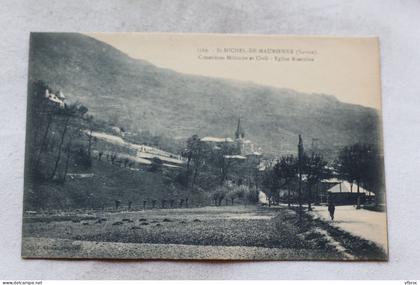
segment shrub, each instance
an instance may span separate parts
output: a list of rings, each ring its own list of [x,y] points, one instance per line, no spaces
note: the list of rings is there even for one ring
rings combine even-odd
[[[153,156],[151,165],[149,169],[151,172],[160,172],[162,169],[163,163],[161,159],[157,157],[154,157]]]

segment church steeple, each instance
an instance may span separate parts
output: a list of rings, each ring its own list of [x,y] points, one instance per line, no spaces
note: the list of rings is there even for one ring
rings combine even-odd
[[[245,137],[245,133],[242,127],[241,128],[240,117],[238,120],[237,129],[235,133],[235,138],[237,139],[241,139],[239,138],[243,139]]]

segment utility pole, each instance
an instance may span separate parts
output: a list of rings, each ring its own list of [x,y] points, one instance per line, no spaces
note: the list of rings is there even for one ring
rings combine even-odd
[[[298,152],[298,166],[299,182],[298,195],[299,211],[299,222],[301,222],[302,218],[302,169],[304,150],[303,143],[301,135],[299,133]]]

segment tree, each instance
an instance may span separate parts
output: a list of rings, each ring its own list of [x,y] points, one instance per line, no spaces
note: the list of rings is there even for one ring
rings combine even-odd
[[[67,155],[66,158],[65,167],[63,176],[62,180],[63,184],[65,182],[69,167],[69,163],[71,154],[71,138],[67,145],[66,150]]]
[[[258,203],[259,199],[259,194],[257,190],[253,189],[248,189],[248,191],[246,193],[246,197],[247,201],[251,204],[255,204]]]
[[[382,164],[382,160],[377,150],[371,145],[360,144],[358,143],[353,145],[344,147],[340,152],[335,165],[336,170],[340,178],[347,180],[351,183],[355,182],[357,186],[357,192],[360,196],[360,186],[363,184],[371,190],[375,188],[383,181]],[[357,201],[357,208],[360,208],[360,198]]]
[[[162,170],[163,162],[160,158],[156,157],[154,157],[153,156],[152,161],[150,168],[150,171],[153,172],[160,172]]]
[[[219,175],[219,185],[223,185],[230,172],[231,168],[236,162],[236,158],[231,157],[236,151],[236,146],[226,143],[219,147],[212,150],[211,155],[210,161],[216,169]]]
[[[283,156],[277,161],[275,165],[271,168],[266,169],[263,173],[262,181],[263,191],[268,197],[269,205],[270,207],[272,202],[278,203],[280,199],[280,190],[287,186],[288,194],[288,205],[290,208],[291,198],[290,200],[291,192],[291,182],[297,178],[298,172],[298,162],[296,157],[292,155],[287,156]]]
[[[35,167],[33,168],[37,169],[38,168],[41,157],[42,151],[46,149],[46,146],[48,143],[47,139],[53,119],[53,115],[52,113],[48,113],[47,116],[47,124],[41,140],[35,161]]]
[[[228,193],[227,188],[223,186],[218,186],[220,187],[217,187],[215,191],[214,191],[212,195],[215,206],[221,206],[221,204],[223,200],[226,196]]]
[[[291,187],[290,185],[293,180],[297,178],[298,172],[298,162],[296,157],[292,155],[288,155],[290,156],[282,156],[275,166],[274,167],[274,173],[276,177],[280,180],[280,188],[287,187],[288,195],[287,194],[288,206],[290,209],[291,205]]]
[[[67,134],[69,137],[67,147],[63,150],[68,153],[65,162],[64,171],[66,176],[69,166],[70,156],[72,152],[72,138],[75,134],[74,133],[69,135],[68,134],[71,130],[71,120],[74,120],[78,118],[83,120],[83,118],[87,111],[87,108],[80,104],[76,103],[69,105],[65,104],[63,109],[62,108],[55,113],[57,113],[55,122],[58,126],[63,128],[61,133],[57,148],[58,150],[53,169],[50,179],[54,179],[56,175],[59,168],[60,163],[62,156],[63,147]],[[91,134],[92,130],[91,129],[90,134],[88,148],[87,152],[81,147],[79,152],[75,158],[75,162],[80,165],[86,168],[91,168],[91,142],[92,138]],[[88,123],[89,121],[91,124],[92,116],[88,116]],[[81,132],[77,127],[75,132]],[[64,182],[66,178],[62,178],[62,182]]]
[[[201,169],[204,163],[205,157],[205,145],[201,141],[198,135],[194,135],[188,138],[186,143],[186,147],[182,153],[182,155],[187,159],[186,168],[186,176],[185,174],[186,182],[186,186],[189,187],[189,186],[193,187],[196,183]]]
[[[128,158],[126,158],[123,160],[124,166],[124,168],[127,168],[128,163],[130,162]]]
[[[365,171],[362,180],[364,187],[368,190],[376,194],[380,194],[380,189],[382,188],[383,176],[383,167],[381,161],[381,157],[374,148],[368,150],[365,160]]]
[[[99,151],[98,156],[98,160],[100,161],[103,155],[103,151]]]
[[[91,160],[84,146],[82,145],[81,145],[78,150],[79,151],[75,152],[74,161],[77,166],[82,168],[85,169],[89,169],[91,166]]]
[[[357,149],[353,146],[345,146],[340,152],[338,158],[335,163],[335,168],[340,179],[349,181],[351,186],[351,193],[353,190],[353,184],[355,181],[358,175],[357,171],[357,162],[355,161],[357,158],[355,149]]]
[[[262,190],[266,195],[268,199],[269,207],[271,207],[272,202],[278,202],[279,200],[279,189],[280,187],[279,180],[273,168],[268,168],[263,172],[262,179]]]
[[[86,120],[89,126],[88,139],[88,155],[90,160],[92,159],[91,150],[92,145],[92,141],[93,135],[92,137],[93,129],[93,117],[92,115],[88,115],[87,117],[86,115]],[[81,114],[83,116],[88,110],[87,108],[82,105],[81,105],[78,110]]]
[[[59,111],[59,107],[50,101],[46,96],[50,89],[48,85],[42,81],[37,81],[29,83],[28,98],[28,117],[32,118],[28,122],[28,135],[30,138],[31,144],[29,144],[30,149],[29,154],[31,155],[30,164],[31,173],[32,172],[36,173],[38,177],[42,176],[39,167],[42,153],[47,150],[47,147],[49,143],[49,135],[55,118],[55,114]]]
[[[50,179],[54,179],[59,163],[61,159],[62,149],[62,148],[67,130],[68,126],[69,118],[68,118],[64,120],[64,125],[62,133],[58,148],[58,153],[55,162],[54,166]]]
[[[313,199],[312,190],[313,186],[317,185],[321,181],[330,177],[331,175],[331,171],[327,166],[328,162],[324,160],[323,156],[317,153],[313,152],[310,156],[304,156],[304,164],[303,171],[306,175],[308,195],[307,199],[308,203],[308,211],[312,210],[311,204]]]
[[[369,191],[369,196],[371,192],[375,193],[376,197],[376,202],[380,203],[384,203],[384,191],[385,187],[384,182],[384,172],[383,157],[375,146],[371,145],[367,145],[364,154],[363,158],[361,162],[361,167],[365,170],[362,172],[361,183],[365,189]]]
[[[297,144],[298,150],[298,193],[299,213],[299,223],[303,222],[302,221],[302,174],[304,159],[304,149],[302,136],[299,133],[298,140],[298,146]]]

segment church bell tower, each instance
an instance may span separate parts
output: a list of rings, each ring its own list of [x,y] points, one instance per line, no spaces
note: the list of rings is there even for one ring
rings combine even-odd
[[[238,139],[243,139],[245,137],[245,133],[241,125],[240,118],[238,120],[237,128],[235,134],[235,138]]]

